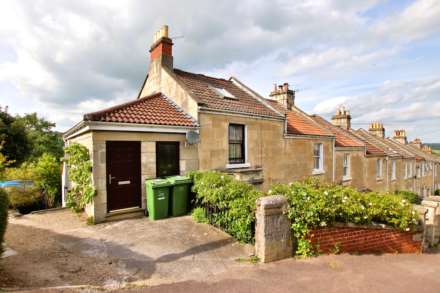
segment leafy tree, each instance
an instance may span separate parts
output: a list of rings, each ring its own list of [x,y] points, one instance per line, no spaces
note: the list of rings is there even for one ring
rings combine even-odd
[[[51,154],[57,158],[61,158],[63,155],[63,148],[64,144],[60,133],[53,131],[55,124],[43,118],[39,118],[36,113],[30,113],[32,114],[27,114],[22,117],[17,117],[16,120],[23,124],[26,130],[27,138],[30,145],[30,150],[28,154],[27,158],[31,160],[35,160],[41,156],[45,153]]]
[[[27,135],[25,126],[22,122],[17,120],[16,117],[11,116],[8,112],[8,107],[2,108],[0,105],[0,142],[3,146],[2,153],[6,157],[11,161],[13,165],[18,165],[24,161],[27,157],[29,153],[30,148]]]
[[[50,208],[54,206],[60,202],[61,188],[61,172],[60,163],[59,159],[52,155],[47,153],[45,153],[36,161],[34,165],[35,181],[36,186],[45,192],[46,196],[47,204]]]

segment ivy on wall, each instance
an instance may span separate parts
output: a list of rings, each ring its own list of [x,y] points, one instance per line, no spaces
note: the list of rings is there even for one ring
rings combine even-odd
[[[85,146],[75,143],[73,143],[64,149],[66,156],[65,160],[68,167],[69,178],[72,183],[72,187],[67,194],[66,205],[76,211],[82,210],[87,204],[92,202],[95,195],[96,195],[96,191],[92,183],[92,164],[88,150]]]

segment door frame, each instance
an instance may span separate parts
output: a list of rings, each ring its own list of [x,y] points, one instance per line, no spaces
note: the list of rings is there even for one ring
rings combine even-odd
[[[142,142],[140,141],[110,140],[106,140],[106,170],[105,174],[106,186],[106,207],[107,213],[114,211],[123,210],[127,208],[135,208],[135,206],[118,209],[110,209],[110,190],[109,186],[110,162],[110,158],[108,150],[111,144],[116,143],[135,143],[139,145],[139,155],[138,162],[139,162],[138,166],[139,186],[138,185],[139,191],[138,206],[142,209],[142,150],[141,152]]]

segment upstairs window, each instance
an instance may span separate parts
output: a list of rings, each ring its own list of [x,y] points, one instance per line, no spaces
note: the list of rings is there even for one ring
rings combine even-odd
[[[377,159],[376,164],[376,178],[378,179],[382,178],[382,161],[381,159]]]
[[[394,159],[392,162],[392,168],[391,172],[392,170],[391,178],[392,180],[396,180],[396,162]]]
[[[344,154],[343,161],[343,177],[345,178],[349,178],[350,176],[350,155],[348,154]]]
[[[238,124],[230,124],[229,127],[228,142],[229,140],[229,164],[241,164],[245,163],[245,126]]]
[[[324,168],[323,167],[323,144],[321,143],[317,143],[315,144],[314,145],[313,153],[314,165],[314,171],[317,172],[322,172]]]

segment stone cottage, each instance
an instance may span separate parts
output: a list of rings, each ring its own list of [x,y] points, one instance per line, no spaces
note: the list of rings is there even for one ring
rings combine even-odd
[[[112,218],[140,213],[146,208],[144,183],[145,179],[186,173],[191,170],[220,170],[264,189],[277,182],[287,182],[313,176],[328,182],[334,181],[336,172],[334,163],[335,135],[297,107],[294,93],[287,84],[276,86],[270,94],[270,99],[264,98],[236,78],[223,79],[188,72],[174,68],[173,43],[168,36],[168,27],[164,26],[155,36],[150,52],[150,63],[148,72],[137,99],[121,105],[84,115],[83,120],[63,134],[67,146],[72,143],[84,144],[89,150],[93,164],[92,177],[97,193],[93,203],[87,206],[86,211],[97,223]]]

